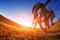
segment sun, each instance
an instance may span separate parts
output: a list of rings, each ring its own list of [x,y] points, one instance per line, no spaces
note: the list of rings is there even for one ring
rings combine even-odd
[[[33,28],[35,27],[31,25],[33,24],[28,22],[22,22],[24,23],[20,23],[26,27]],[[36,23],[36,28],[40,28],[41,27],[37,24]]]
[[[27,22],[21,22],[20,24],[26,27],[31,27],[31,23]]]
[[[32,27],[32,22],[26,22],[28,21],[24,22],[20,22],[20,24],[26,27],[33,28],[35,27],[33,25]],[[36,28],[40,28],[38,24],[36,24]]]

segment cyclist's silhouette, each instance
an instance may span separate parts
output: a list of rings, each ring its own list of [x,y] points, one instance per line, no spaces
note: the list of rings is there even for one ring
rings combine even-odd
[[[34,28],[36,28],[36,23],[38,23],[39,24],[41,29],[43,30],[41,31],[47,35],[55,35],[60,34],[59,32],[57,33],[58,32],[51,33],[53,32],[48,32],[47,29],[46,31],[44,27],[43,29],[42,22],[45,22],[45,26],[49,28],[49,19],[51,22],[51,26],[53,24],[53,20],[55,16],[55,14],[53,10],[51,9],[49,10],[45,8],[47,4],[48,4],[50,0],[49,0],[44,4],[43,4],[39,2],[36,4],[34,6],[32,10],[32,12],[34,16],[33,24],[35,24],[35,26]],[[38,10],[40,10],[39,15],[38,14]],[[43,19],[42,21],[42,17],[44,17]],[[35,20],[35,23],[34,22]]]
[[[36,3],[38,4],[35,4],[32,10],[32,12],[34,16],[33,24],[35,25],[34,28],[36,28],[36,24],[37,22],[40,26],[41,28],[42,26],[42,22],[44,22],[45,23],[45,27],[49,28],[49,18],[51,22],[52,25],[53,23],[53,19],[55,16],[54,12],[52,11],[54,10],[49,10],[45,9],[45,7],[48,3],[50,0],[48,0],[45,4],[38,2]],[[40,10],[39,17],[37,11]],[[44,17],[44,20],[42,21],[42,17]]]

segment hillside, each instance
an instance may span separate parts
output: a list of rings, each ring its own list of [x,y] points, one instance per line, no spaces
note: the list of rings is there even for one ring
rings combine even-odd
[[[12,26],[20,27],[21,25],[15,22],[14,22],[7,18],[1,15],[0,16],[0,22],[2,22]]]
[[[23,27],[22,25],[20,25],[0,15],[0,40],[60,40],[60,34],[57,35],[46,35],[40,29],[32,29],[32,28]],[[55,22],[55,24],[50,27],[50,29],[48,29],[49,32],[56,32],[57,31],[57,32],[60,32],[60,19],[57,22]],[[19,25],[19,27],[15,27]],[[11,24],[11,23],[13,23]],[[19,28],[19,27],[21,27]],[[7,22],[6,22],[7,21]]]
[[[54,23],[55,24],[51,26],[50,29],[47,30],[50,32],[55,32],[53,31],[60,32],[60,19],[58,19],[58,21]]]

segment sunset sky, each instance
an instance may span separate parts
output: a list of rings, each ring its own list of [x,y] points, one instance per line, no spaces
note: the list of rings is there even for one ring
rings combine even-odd
[[[34,5],[38,2],[40,2],[44,4],[46,1],[47,0],[0,0],[0,13],[10,19],[20,24],[24,25],[31,26],[31,25],[33,18],[32,9]],[[47,6],[46,8],[52,8],[54,11],[56,15],[56,17],[54,19],[55,22],[59,17],[60,19],[60,0],[51,0],[51,1]]]

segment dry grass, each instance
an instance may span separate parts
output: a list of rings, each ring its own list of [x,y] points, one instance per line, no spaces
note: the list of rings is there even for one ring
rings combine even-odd
[[[36,29],[28,28],[20,26],[20,28],[18,27],[12,26],[2,22],[0,22],[0,40],[60,40],[60,35],[53,35],[55,36],[46,35],[43,33],[42,32],[40,29]],[[60,21],[56,21],[58,22],[54,24],[56,25],[52,25],[50,29],[47,30],[50,32],[60,31]]]

